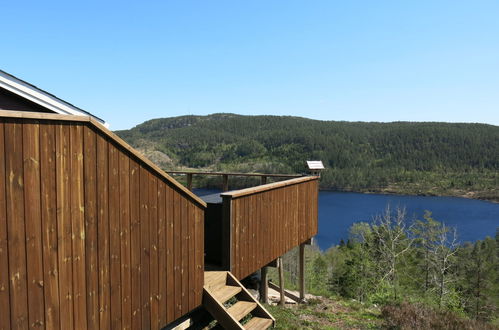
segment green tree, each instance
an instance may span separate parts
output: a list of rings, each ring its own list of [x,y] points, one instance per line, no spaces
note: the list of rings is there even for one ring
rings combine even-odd
[[[313,262],[312,271],[312,275],[310,279],[310,286],[311,292],[318,294],[327,294],[328,266],[323,256],[319,254]]]

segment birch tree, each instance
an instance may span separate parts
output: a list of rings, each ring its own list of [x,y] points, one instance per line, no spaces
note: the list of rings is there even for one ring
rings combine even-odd
[[[409,252],[412,247],[413,239],[408,237],[407,232],[413,225],[407,226],[406,213],[405,208],[397,208],[393,213],[389,205],[388,205],[384,213],[375,217],[372,227],[372,231],[373,247],[372,251],[375,255],[374,259],[378,261],[378,270],[380,278],[380,283],[386,281],[392,287],[394,300],[398,298],[398,292],[397,290],[399,277],[398,275],[399,265],[403,257]]]

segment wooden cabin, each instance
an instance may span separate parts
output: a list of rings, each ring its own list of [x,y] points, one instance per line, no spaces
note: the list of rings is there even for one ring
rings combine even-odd
[[[69,329],[159,329],[172,326],[197,311],[206,309],[227,329],[263,329],[274,324],[274,319],[241,285],[240,280],[264,267],[292,248],[306,242],[317,233],[317,177],[304,177],[221,194],[219,204],[208,204],[155,165],[106,128],[104,121],[0,70],[0,329],[23,328]],[[205,236],[205,220],[207,232],[219,232],[222,244],[216,252],[210,247],[216,243],[210,235]],[[219,262],[216,271],[205,270],[205,254],[207,259]],[[223,304],[234,296],[238,302],[229,308]],[[240,321],[247,314],[252,314],[251,319],[243,325]]]

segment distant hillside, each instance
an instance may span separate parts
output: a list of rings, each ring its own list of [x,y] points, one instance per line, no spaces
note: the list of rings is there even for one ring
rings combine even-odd
[[[129,130],[115,132],[132,145],[140,149],[164,168],[169,169],[183,167],[221,170],[300,173],[305,171],[304,160],[322,160],[327,168],[322,178],[322,188],[359,191],[379,191],[401,193],[467,195],[471,197],[493,199],[498,196],[499,178],[499,126],[480,124],[421,123],[407,122],[379,123],[320,121],[297,117],[279,116],[246,116],[231,114],[215,114],[207,116],[184,116],[149,120]]]

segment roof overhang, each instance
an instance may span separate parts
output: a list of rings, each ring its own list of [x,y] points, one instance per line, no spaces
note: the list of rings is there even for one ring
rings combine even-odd
[[[307,165],[310,170],[323,170],[325,169],[323,164],[322,161],[307,161]]]
[[[36,104],[41,106],[52,112],[59,114],[82,116],[90,116],[92,117],[107,127],[109,126],[104,120],[63,100],[24,81],[1,70],[0,71],[0,87]]]

